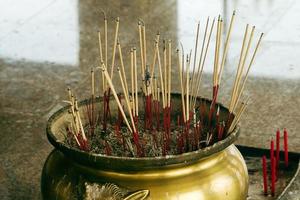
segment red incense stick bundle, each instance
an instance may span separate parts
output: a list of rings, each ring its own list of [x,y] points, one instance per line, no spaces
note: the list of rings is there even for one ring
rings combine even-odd
[[[285,162],[285,166],[288,167],[288,134],[286,129],[284,129],[284,148]]]
[[[263,156],[262,158],[262,162],[263,178],[263,187],[264,193],[266,196],[268,191],[267,180],[267,169],[266,160],[266,156]]]

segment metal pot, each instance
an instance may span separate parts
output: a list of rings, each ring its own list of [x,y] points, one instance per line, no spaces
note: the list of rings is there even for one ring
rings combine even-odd
[[[64,107],[51,116],[47,125],[47,135],[50,142],[56,149],[48,157],[43,169],[41,186],[43,199],[78,199],[82,198],[89,199],[102,199],[96,194],[102,193],[112,199],[182,199],[186,200],[199,199],[218,199],[239,200],[246,199],[248,190],[248,175],[246,165],[242,156],[233,143],[237,138],[239,134],[239,128],[238,126],[224,139],[204,149],[199,150],[178,155],[171,155],[163,157],[144,157],[140,158],[108,156],[88,153],[68,146],[63,143],[64,137],[61,131],[68,117],[68,107]],[[180,108],[180,96],[177,94],[173,94],[173,108]],[[228,111],[224,106],[220,105],[220,118],[227,116]],[[111,99],[111,109],[112,114],[118,110],[115,101]],[[78,105],[82,108],[89,101],[85,100]],[[208,102],[209,106],[209,100],[204,100]]]

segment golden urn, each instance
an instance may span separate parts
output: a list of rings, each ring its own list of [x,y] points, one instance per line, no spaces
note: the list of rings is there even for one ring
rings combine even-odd
[[[41,187],[43,199],[150,199],[199,200],[203,199],[224,200],[241,200],[246,199],[248,190],[248,175],[246,165],[242,156],[233,143],[237,138],[239,134],[239,126],[236,127],[226,138],[203,149],[177,155],[170,155],[159,157],[121,157],[111,156],[89,153],[67,146],[64,142],[64,135],[62,132],[68,117],[68,105],[58,111],[50,117],[47,126],[47,135],[50,143],[56,148],[48,157],[43,169],[41,183]],[[173,94],[173,105],[175,109],[180,107],[180,96],[177,94]],[[228,109],[220,104],[220,117],[225,118],[228,114]],[[117,112],[117,108],[115,100],[111,98],[111,113]],[[79,107],[81,112],[88,100],[80,102]],[[209,103],[211,101],[203,99]]]

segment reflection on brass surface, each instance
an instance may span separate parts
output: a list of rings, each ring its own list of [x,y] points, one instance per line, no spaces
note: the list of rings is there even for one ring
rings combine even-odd
[[[194,164],[183,167],[162,168],[161,170],[148,170],[137,172],[114,172],[106,170],[102,170],[76,164],[68,159],[58,150],[54,150],[49,156],[44,166],[42,177],[42,193],[44,199],[85,199],[86,192],[81,189],[86,182],[92,182],[100,184],[113,183],[119,186],[123,192],[141,190],[143,194],[148,194],[149,189],[150,195],[148,199],[205,199],[220,199],[237,200],[246,199],[248,188],[248,176],[246,166],[241,155],[233,144],[221,152],[200,160]],[[144,199],[133,196],[128,192],[124,195],[124,199]],[[140,193],[134,193],[135,196]]]
[[[45,199],[81,199],[85,198],[86,192],[86,183],[103,185],[113,184],[115,188],[119,187],[118,194],[123,194],[122,198],[133,199],[142,199],[150,193],[148,199],[198,199],[220,199],[237,200],[246,199],[248,188],[248,178],[247,169],[243,158],[237,148],[232,144],[238,136],[239,131],[238,127],[225,139],[207,148],[178,155],[171,155],[163,157],[151,157],[139,158],[107,156],[96,154],[90,154],[67,146],[63,143],[59,131],[64,124],[67,112],[67,108],[63,108],[53,115],[49,120],[47,128],[47,135],[49,140],[57,149],[52,152],[45,163],[42,175],[42,194]],[[221,105],[221,116],[225,116],[228,110]],[[180,103],[180,98],[178,98],[178,102],[174,101],[174,108],[181,106],[175,106]],[[116,107],[112,99],[112,108]],[[83,101],[80,105],[84,105],[87,101]],[[178,94],[172,94],[176,97]],[[138,193],[131,193],[134,191]]]

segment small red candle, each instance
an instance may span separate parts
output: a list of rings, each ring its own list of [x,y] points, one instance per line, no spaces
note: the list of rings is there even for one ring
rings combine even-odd
[[[275,167],[276,161],[274,157],[273,158],[271,161],[271,195],[274,196],[275,194]]]
[[[288,167],[288,134],[286,129],[284,129],[284,148],[285,162],[285,166]]]
[[[266,160],[266,156],[263,156],[262,158],[262,162],[263,178],[263,187],[264,193],[266,196],[268,191],[267,182],[267,171]]]

